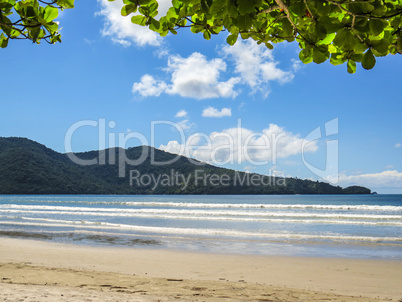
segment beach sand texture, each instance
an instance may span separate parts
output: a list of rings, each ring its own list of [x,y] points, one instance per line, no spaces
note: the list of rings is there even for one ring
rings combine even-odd
[[[154,249],[110,248],[79,246],[20,239],[0,238],[0,301],[398,301],[402,299],[402,261],[318,258],[210,254]]]

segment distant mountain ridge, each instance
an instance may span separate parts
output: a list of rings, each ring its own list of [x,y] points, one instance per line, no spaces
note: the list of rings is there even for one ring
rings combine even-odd
[[[344,189],[340,187],[321,182],[301,179],[272,177],[258,174],[251,174],[213,166],[198,161],[159,150],[153,147],[141,146],[127,149],[115,148],[99,151],[93,151],[69,154],[62,154],[50,149],[43,145],[29,139],[13,137],[5,138],[0,138],[0,194],[370,194],[371,190],[358,186],[353,186]],[[79,165],[69,158],[74,156],[88,165]],[[97,161],[97,164],[89,164],[91,159]],[[153,161],[159,163],[169,163],[164,165],[153,164]]]

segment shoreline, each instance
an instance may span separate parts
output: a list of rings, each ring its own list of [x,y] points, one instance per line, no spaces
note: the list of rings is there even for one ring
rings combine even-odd
[[[58,294],[61,288],[67,288],[71,291],[91,289],[100,296],[101,301],[107,301],[105,291],[118,295],[134,294],[145,301],[174,301],[179,298],[185,301],[201,296],[204,301],[215,301],[221,299],[248,301],[262,300],[264,293],[270,293],[280,301],[293,301],[304,300],[319,301],[327,297],[335,301],[340,297],[345,301],[377,301],[386,300],[399,301],[402,297],[399,287],[402,282],[402,261],[389,260],[306,257],[218,254],[158,249],[106,247],[93,247],[23,239],[0,238],[0,296],[17,291],[11,287],[20,287],[21,293],[28,287],[45,285],[46,290],[55,290]],[[134,291],[128,284],[137,284]],[[190,290],[198,287],[207,289],[197,290]],[[291,299],[292,295],[299,298]],[[246,296],[240,297],[240,292]],[[269,295],[264,297],[269,301]]]
[[[400,245],[391,243],[353,242],[347,244],[343,242],[321,242],[305,241],[301,240],[297,241],[254,241],[254,245],[265,244],[266,250],[262,252],[261,248],[254,250],[249,248],[245,249],[237,248],[231,249],[230,244],[250,242],[249,240],[238,238],[218,238],[220,239],[202,237],[197,239],[204,241],[202,246],[191,246],[191,240],[183,237],[170,237],[180,241],[181,243],[175,242],[175,244],[169,243],[163,235],[123,235],[116,233],[105,233],[101,234],[97,233],[83,232],[79,234],[72,232],[44,232],[4,231],[0,231],[0,238],[6,238],[20,240],[29,240],[66,245],[86,247],[103,248],[159,250],[173,250],[185,252],[190,251],[203,254],[219,254],[238,255],[259,256],[267,256],[271,257],[282,256],[286,257],[329,258],[378,260],[391,260],[402,261],[402,255],[398,255],[396,249],[400,248]],[[217,248],[212,247],[215,241],[221,241],[226,243],[226,246],[221,246],[222,250],[217,251]],[[381,248],[395,248],[394,254],[382,254]]]

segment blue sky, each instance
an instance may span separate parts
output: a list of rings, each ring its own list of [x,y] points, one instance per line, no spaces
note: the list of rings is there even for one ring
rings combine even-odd
[[[400,56],[390,56],[378,59],[375,68],[369,72],[359,67],[356,74],[349,76],[344,65],[334,67],[328,63],[303,65],[298,60],[298,44],[276,45],[273,52],[248,41],[240,41],[232,48],[225,43],[226,33],[216,36],[209,41],[182,29],[177,36],[159,37],[145,28],[130,24],[129,19],[119,16],[121,2],[95,1],[77,1],[75,9],[64,11],[58,18],[62,27],[62,43],[55,45],[34,45],[27,41],[11,41],[8,48],[1,50],[2,82],[0,121],[0,137],[15,136],[26,137],[39,142],[59,152],[65,152],[65,134],[81,121],[91,121],[98,126],[78,126],[71,136],[71,150],[84,151],[99,149],[99,126],[105,122],[106,147],[120,144],[129,147],[146,143],[170,152],[184,154],[206,162],[238,170],[313,179],[322,179],[344,186],[355,184],[367,186],[380,193],[402,193],[402,99],[400,92],[402,61]],[[117,138],[114,143],[107,139],[111,133]],[[167,1],[161,1],[161,11],[167,8]]]

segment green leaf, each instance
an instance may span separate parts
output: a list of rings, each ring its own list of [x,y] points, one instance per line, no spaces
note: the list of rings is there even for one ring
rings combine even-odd
[[[236,42],[238,38],[238,34],[232,34],[228,36],[226,40],[229,45],[233,46]]]
[[[238,7],[240,14],[245,15],[251,13],[255,11],[255,7],[254,2],[253,0],[238,0],[237,3],[238,3]],[[221,0],[214,0],[217,1],[223,1]]]
[[[355,54],[357,53],[350,55],[350,59],[356,62],[362,62],[363,58],[363,54]]]
[[[40,28],[38,25],[37,27],[35,27],[31,28],[29,34],[32,39],[33,42],[37,42],[38,38],[39,38],[41,29]]]
[[[233,18],[237,18],[238,14],[239,14],[237,8],[237,7],[234,2],[234,0],[227,0],[227,8],[229,16]]]
[[[135,4],[129,4],[124,6],[123,6],[121,10],[121,15],[123,16],[127,16],[132,13],[135,13],[137,10],[137,5]]]
[[[352,31],[346,30],[345,39],[344,44],[343,42],[343,47],[348,50],[352,50],[356,47],[354,46],[359,43],[359,40],[350,32]]]
[[[315,27],[315,34],[320,40],[326,38],[327,34],[327,31],[325,25],[321,23],[317,23]]]
[[[386,22],[381,21],[383,20],[376,19],[372,19],[368,21],[370,22],[369,23],[370,33],[376,36],[383,32],[383,31],[386,26]]]
[[[45,27],[49,32],[56,32],[58,29],[58,24],[54,22],[50,22],[46,24]]]
[[[337,65],[343,64],[343,63],[347,60],[343,58],[342,54],[338,53],[332,53],[330,58],[330,62],[331,64],[336,66]]]
[[[346,50],[353,50],[360,44],[361,44],[359,39],[348,29],[344,28],[340,30],[339,31],[333,41],[333,43],[337,46],[345,49]]]
[[[313,61],[318,64],[325,62],[328,58],[329,56],[329,52],[324,49],[321,49],[317,47],[313,47]]]
[[[46,6],[44,16],[43,18],[48,22],[50,22],[57,18],[58,14],[58,9],[50,6]]]
[[[322,16],[319,21],[321,25],[325,27],[327,34],[338,32],[339,30],[343,28],[343,26],[336,18],[332,18],[328,15],[324,16]]]
[[[151,18],[151,24],[149,26],[150,29],[154,31],[158,32],[161,26],[160,27],[160,22],[156,20],[153,18]]]
[[[8,41],[9,39],[5,37],[3,33],[0,36],[0,48],[6,48],[8,45]]]
[[[147,18],[145,16],[141,15],[136,15],[131,18],[131,21],[132,23],[144,26],[146,25]]]
[[[286,18],[287,19],[283,19],[282,26],[283,37],[284,36],[292,36],[293,34],[293,30],[294,30],[292,25],[288,19]]]
[[[241,30],[245,31],[249,30],[252,25],[252,20],[248,17],[250,16],[240,15],[233,21],[236,26]]]
[[[176,0],[172,0],[172,4],[174,8],[179,9],[181,4],[180,1]],[[204,1],[202,0],[201,2],[204,2],[205,0]]]
[[[344,45],[347,35],[348,31],[344,28],[341,28],[337,33],[333,41],[336,46],[342,47]]]
[[[379,56],[382,55],[386,55],[388,52],[388,48],[390,44],[390,42],[386,39],[382,39],[378,41],[372,41],[372,44],[373,50],[377,52]]]
[[[69,9],[74,8],[74,0],[58,0],[57,3],[60,6],[64,8],[65,8]]]
[[[220,33],[223,29],[223,26],[218,26],[220,27],[214,27],[210,28],[211,33],[216,35]]]
[[[310,48],[302,49],[304,50],[300,51],[299,56],[300,60],[305,64],[311,63],[313,60],[313,50],[310,46]]]
[[[347,62],[347,72],[351,74],[355,73],[356,71],[356,65],[355,61],[349,59]]]
[[[203,31],[204,29],[204,27],[199,25],[195,26],[193,26],[191,27],[191,31],[194,33],[198,33]]]
[[[228,13],[227,8],[227,1],[223,0],[220,1],[214,1],[210,8],[210,12],[212,15],[216,15],[218,17],[222,18]]]
[[[362,63],[362,67],[365,69],[369,70],[373,68],[375,66],[376,60],[370,48],[364,55],[363,58]]]
[[[335,33],[331,33],[331,34],[326,35],[326,37],[315,44],[320,45],[327,45],[331,43],[334,39],[335,37]]]
[[[209,11],[209,6],[206,0],[201,0],[200,12],[201,11],[203,13],[208,13]],[[173,3],[177,0],[172,0],[172,4]],[[177,2],[179,2],[178,0]]]
[[[244,32],[240,33],[241,38],[245,40],[246,39],[250,38],[252,34],[249,32]]]
[[[272,44],[268,42],[265,43],[265,44],[268,49],[272,50],[274,48]]]
[[[329,4],[325,1],[316,1],[315,3],[316,5],[317,13],[322,16],[325,16],[329,14],[331,10],[331,8]]]
[[[206,30],[205,30],[203,34],[204,39],[206,40],[210,40],[211,39],[211,35],[210,31]]]
[[[396,42],[397,50],[400,52],[402,52],[402,37],[399,37]]]
[[[171,8],[167,11],[166,16],[167,20],[169,20],[169,21],[174,23],[175,22],[176,22],[178,18],[178,14],[177,14],[175,9],[173,8]]]
[[[354,29],[360,32],[361,33],[366,33],[370,31],[370,27],[368,21],[368,19],[364,17],[357,17],[355,18]]]

